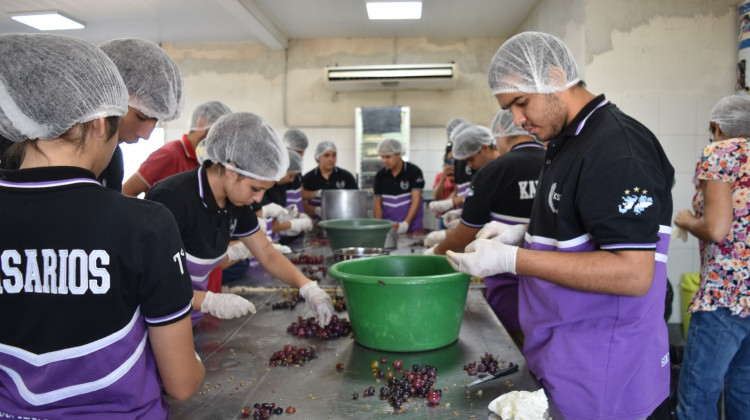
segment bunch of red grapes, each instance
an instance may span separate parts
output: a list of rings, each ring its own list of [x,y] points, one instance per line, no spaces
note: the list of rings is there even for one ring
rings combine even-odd
[[[253,407],[254,411],[249,407],[243,407],[241,411],[241,416],[244,418],[249,418],[252,414],[253,420],[259,420],[268,419],[273,414],[279,415],[283,413],[284,409],[273,402],[269,403],[255,403]],[[286,414],[292,414],[296,412],[296,408],[289,406],[286,410]]]
[[[317,323],[315,317],[304,318],[299,316],[297,321],[290,324],[287,328],[287,332],[301,338],[307,338],[316,337],[322,340],[330,340],[339,338],[349,336],[351,332],[351,323],[346,319],[340,319],[336,314],[333,314],[330,323],[324,327],[320,327]]]
[[[317,358],[314,347],[311,346],[307,347],[297,347],[287,343],[282,350],[274,352],[270,359],[269,364],[271,366],[291,366],[295,365],[302,366],[308,361]]]

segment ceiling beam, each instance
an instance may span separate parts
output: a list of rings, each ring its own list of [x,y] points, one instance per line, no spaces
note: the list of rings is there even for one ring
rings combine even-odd
[[[271,50],[286,50],[288,46],[288,38],[273,22],[268,16],[266,12],[253,0],[235,0],[245,11],[244,15],[248,17],[246,22],[250,30]]]
[[[266,45],[270,50],[286,50],[288,47],[288,37],[277,27],[263,10],[254,0],[214,0],[215,4],[222,6],[229,14],[243,24],[255,37]]]

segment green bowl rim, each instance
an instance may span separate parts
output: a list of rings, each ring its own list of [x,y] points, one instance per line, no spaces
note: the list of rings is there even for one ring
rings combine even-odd
[[[353,264],[362,264],[365,260],[368,263],[376,262],[381,259],[391,259],[395,258],[408,259],[445,259],[445,256],[439,255],[433,255],[429,256],[423,255],[385,255],[382,256],[354,259],[338,262],[329,267],[328,274],[329,275],[343,282],[342,278],[351,282],[366,284],[371,284],[380,281],[384,281],[384,277],[345,273],[340,271],[339,266],[345,266]],[[429,279],[424,278],[424,276],[412,276],[386,277],[388,284],[399,285],[421,284],[429,282],[440,283],[456,280],[464,277],[467,282],[470,280],[470,275],[456,271],[450,273],[435,275],[430,275]]]
[[[398,224],[389,220],[372,218],[355,218],[353,219],[332,219],[318,222],[318,226],[320,226],[327,230],[377,230],[387,228],[389,229]],[[332,222],[348,221],[352,221],[355,220],[377,221],[379,222],[370,225],[358,226],[331,226]]]

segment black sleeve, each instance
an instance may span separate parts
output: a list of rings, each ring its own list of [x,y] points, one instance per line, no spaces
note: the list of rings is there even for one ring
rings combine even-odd
[[[251,206],[243,206],[236,209],[237,220],[237,224],[232,235],[236,237],[242,237],[250,235],[256,232],[259,228],[259,222],[255,212]]]
[[[591,172],[584,171],[597,176],[587,176],[583,173],[576,193],[576,205],[586,226],[586,230],[590,233],[598,245],[611,245],[606,248],[639,248],[638,245],[658,243],[659,220],[664,193],[662,187],[664,176],[651,165],[642,162],[635,158],[626,158],[605,164],[595,164]]]
[[[411,185],[411,189],[424,189],[425,185],[425,182],[423,174],[420,168],[413,164],[413,178],[410,183]]]
[[[166,325],[176,322],[191,313],[191,304],[193,293],[191,279],[187,269],[185,251],[175,221],[167,209],[158,205],[151,219],[144,223],[144,233],[141,239],[140,247],[144,264],[144,277],[138,286],[138,290],[141,312],[149,325]]]
[[[464,200],[463,209],[461,213],[461,219],[463,223],[470,227],[480,228],[491,220],[490,216],[492,203],[495,196],[498,185],[502,180],[502,176],[491,179],[487,177],[488,171],[480,171],[476,175],[472,183],[468,193]]]

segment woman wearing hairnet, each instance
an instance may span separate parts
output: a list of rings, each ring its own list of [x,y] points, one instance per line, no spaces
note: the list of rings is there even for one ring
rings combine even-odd
[[[3,215],[0,238],[3,279],[0,291],[0,408],[8,418],[167,418],[169,408],[162,396],[162,387],[177,400],[192,397],[204,378],[204,367],[196,357],[189,317],[192,294],[178,230],[171,214],[161,206],[141,200],[132,200],[101,186],[95,179],[108,163],[117,144],[118,122],[127,111],[128,93],[114,64],[98,47],[76,38],[54,35],[0,34],[0,135],[16,143],[11,150],[20,161],[20,170],[0,171],[0,211]]]
[[[333,189],[357,189],[358,185],[353,175],[349,172],[336,166],[337,156],[337,150],[335,144],[330,141],[323,141],[317,145],[314,157],[319,166],[305,174],[302,179],[302,196],[305,213],[311,216],[314,215],[320,217],[321,194],[322,190]]]
[[[129,94],[128,112],[122,119],[119,130],[119,143],[136,143],[141,139],[148,139],[158,121],[171,121],[178,118],[185,105],[183,82],[180,72],[176,64],[162,48],[150,41],[136,38],[108,40],[99,46],[117,66]],[[115,150],[111,162],[98,178],[103,185],[121,192],[124,173],[122,152],[119,146]]]
[[[390,220],[398,223],[398,233],[414,232],[423,228],[423,216],[422,193],[425,183],[421,169],[412,163],[405,162],[402,158],[402,146],[399,140],[393,139],[385,139],[378,144],[377,150],[384,166],[375,174],[373,189],[374,193],[373,212],[373,217]]]
[[[252,303],[238,295],[206,291],[208,273],[227,259],[231,261],[242,260],[252,255],[271,275],[292,286],[297,287],[322,326],[330,321],[333,310],[330,297],[312,281],[308,279],[274,248],[259,227],[258,219],[250,206],[261,201],[264,192],[286,174],[289,163],[288,152],[272,128],[259,116],[249,113],[232,113],[222,117],[214,124],[205,140],[204,160],[200,167],[170,177],[155,185],[146,195],[146,199],[164,204],[175,216],[186,250],[187,267],[193,281],[193,320],[196,324],[205,312],[224,319],[239,317],[256,311]],[[240,242],[228,246],[232,236],[239,238]]]
[[[288,243],[302,233],[312,230],[312,220],[304,213],[299,213],[299,209],[296,203],[290,203],[285,188],[298,177],[302,169],[302,159],[298,152],[293,150],[288,150],[289,164],[285,175],[272,187],[265,194],[262,201],[262,218],[271,223],[266,232],[271,234],[272,239],[281,239],[280,244]]]

